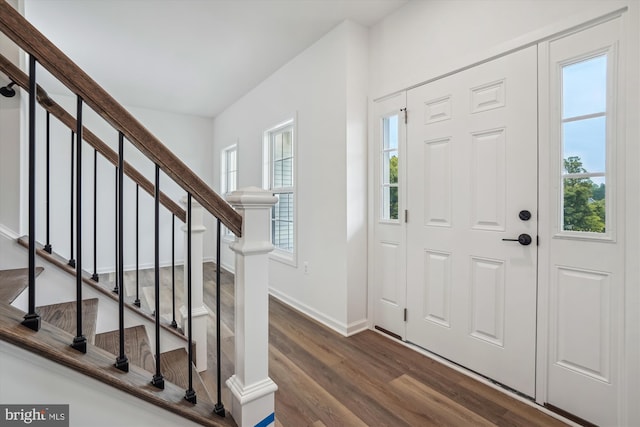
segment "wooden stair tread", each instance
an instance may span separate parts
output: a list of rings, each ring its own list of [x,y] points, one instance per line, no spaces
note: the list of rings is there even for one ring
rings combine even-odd
[[[20,268],[18,269],[0,270],[0,301],[10,304],[28,287],[28,275],[29,271],[28,268]],[[43,267],[36,267],[35,273],[36,277],[39,276],[44,269]]]
[[[165,379],[187,390],[188,386],[188,354],[185,349],[182,348],[162,353],[160,358],[161,372]],[[193,388],[196,393],[198,402],[205,401],[208,403],[214,403],[196,368],[192,366],[192,370]]]
[[[125,352],[130,364],[138,366],[151,373],[155,373],[155,363],[146,329],[142,324],[134,327],[125,328],[124,333],[124,342]],[[119,341],[119,330],[97,334],[95,338],[95,345],[117,356],[120,352]]]
[[[60,268],[75,277],[76,273],[76,269],[68,265],[68,261],[55,253],[50,254],[44,250],[42,245],[37,242],[36,253],[37,255]],[[83,282],[97,291],[118,302],[118,295],[113,292],[92,279],[89,273],[83,271]],[[155,317],[148,313],[146,313],[131,303],[125,301],[125,307],[135,312],[153,322],[155,322]],[[161,328],[186,341],[186,337],[181,333],[169,324],[161,323]],[[19,244],[28,249],[28,236],[23,236],[17,240]]]
[[[77,328],[76,301],[60,303],[37,307],[36,310],[41,316],[41,320],[49,323],[75,336],[77,332]],[[94,343],[98,310],[98,298],[93,298],[82,301],[82,319],[83,333],[89,343]]]
[[[236,426],[235,422],[229,415],[223,419],[212,414],[213,405],[199,398],[196,406],[184,400],[184,389],[165,381],[165,390],[159,390],[149,384],[150,377],[148,372],[134,365],[130,365],[129,373],[123,373],[113,366],[113,355],[92,344],[87,344],[87,354],[82,354],[69,346],[73,339],[73,335],[46,322],[42,322],[40,332],[35,332],[21,324],[25,313],[5,303],[0,302],[0,339],[68,367],[97,380],[205,426],[219,427]]]

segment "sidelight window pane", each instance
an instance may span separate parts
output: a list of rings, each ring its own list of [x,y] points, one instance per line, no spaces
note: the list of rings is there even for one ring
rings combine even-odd
[[[607,122],[608,118],[607,105],[607,54],[599,56],[565,66],[562,70],[562,116],[561,120],[562,142],[562,220],[562,231],[605,233],[606,229]]]
[[[604,233],[606,230],[606,207],[605,180],[603,176],[602,178],[568,178],[564,179],[563,197],[564,207],[563,215],[564,219],[563,230],[568,231],[574,231]]]
[[[578,157],[582,164],[582,168],[588,172],[604,172],[606,161],[606,117],[603,117],[574,121],[563,123],[563,158]]]
[[[606,111],[607,63],[607,55],[602,55],[586,60],[582,61],[563,67],[562,74],[562,115],[563,119],[575,117],[602,112]]]
[[[382,119],[381,163],[380,168],[380,219],[385,220],[398,220],[398,196],[399,150],[398,146],[399,134],[398,123],[399,115],[393,115]]]

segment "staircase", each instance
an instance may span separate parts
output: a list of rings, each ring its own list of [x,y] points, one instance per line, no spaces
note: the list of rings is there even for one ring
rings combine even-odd
[[[83,299],[82,310],[84,329],[88,342],[87,354],[82,355],[69,347],[76,331],[76,301],[37,306],[37,312],[41,315],[42,325],[38,333],[20,325],[25,313],[11,305],[28,287],[28,268],[20,269],[0,270],[0,339],[33,352],[90,376],[204,426],[237,426],[232,417],[212,417],[214,402],[198,371],[193,366],[194,387],[198,397],[198,405],[192,405],[184,400],[184,390],[188,385],[188,359],[187,350],[180,348],[162,353],[161,360],[165,383],[165,389],[159,392],[149,386],[149,377],[155,370],[154,356],[146,328],[142,325],[125,328],[125,350],[130,362],[129,372],[125,376],[112,366],[114,358],[118,353],[119,330],[95,333],[99,308],[99,298]],[[38,267],[38,275],[45,269]]]

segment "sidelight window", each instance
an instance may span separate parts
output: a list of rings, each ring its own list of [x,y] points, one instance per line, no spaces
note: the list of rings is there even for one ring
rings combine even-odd
[[[607,94],[608,78],[607,72],[608,54],[602,54],[566,64],[561,69],[561,126],[562,156],[562,230],[570,232],[580,232],[603,233],[607,232],[607,142],[608,138],[607,125],[610,116],[607,106]]]
[[[382,118],[381,158],[380,189],[380,220],[394,221],[398,221],[398,196],[399,192],[398,181],[399,153],[398,149],[399,131],[399,118],[398,114]]]

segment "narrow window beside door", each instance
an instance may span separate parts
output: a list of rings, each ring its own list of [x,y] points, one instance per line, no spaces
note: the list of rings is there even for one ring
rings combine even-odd
[[[606,205],[607,147],[607,121],[608,117],[607,104],[607,53],[561,66],[561,93],[562,114],[561,121],[562,147],[562,187],[563,191],[562,202],[563,210],[562,231],[603,233],[607,231]]]
[[[399,115],[394,115],[382,118],[381,160],[380,187],[381,196],[380,199],[381,204],[380,209],[380,219],[388,221],[398,221],[398,165],[398,125]]]

